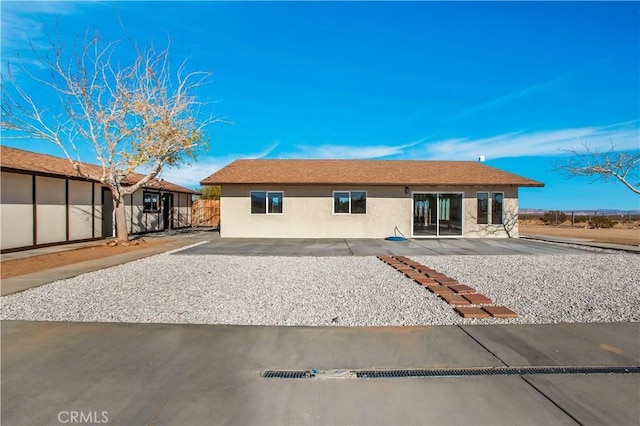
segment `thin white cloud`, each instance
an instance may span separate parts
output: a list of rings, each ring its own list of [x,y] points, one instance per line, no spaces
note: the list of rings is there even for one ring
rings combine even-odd
[[[589,144],[592,149],[609,150],[613,142],[617,150],[640,150],[640,143],[638,121],[623,123],[602,127],[590,127],[543,131],[528,133],[507,133],[488,138],[475,139],[467,138],[455,138],[431,142],[422,146],[422,158],[426,159],[467,160],[477,160],[482,154],[488,159],[534,156],[553,156],[562,155],[568,149],[579,148],[585,143]]]
[[[175,168],[170,168],[163,170],[161,177],[166,180],[173,183],[190,188],[197,188],[200,186],[199,182],[218,170],[232,162],[239,159],[255,159],[264,158],[270,155],[278,145],[277,141],[261,151],[247,154],[228,154],[220,157],[210,156],[200,156],[197,162],[190,164],[183,164]]]
[[[594,149],[609,150],[613,141],[617,150],[639,150],[640,146],[638,120],[599,127],[590,127],[554,130],[529,133],[508,133],[486,138],[475,139],[469,138],[454,138],[438,141],[427,142],[423,139],[403,145],[393,146],[367,146],[325,145],[316,147],[301,145],[298,152],[282,154],[277,158],[324,158],[347,159],[370,159],[390,157],[398,159],[447,160],[460,160],[475,161],[483,154],[488,160],[502,158],[536,156],[555,156],[562,155],[564,150],[581,147],[582,143],[588,143]],[[269,158],[279,145],[277,141],[260,151],[246,154],[233,153],[222,156],[202,156],[194,163],[164,170],[161,177],[166,180],[190,188],[198,188],[200,181],[237,159]]]
[[[41,52],[49,48],[47,32],[55,37],[56,27],[45,28],[44,20],[57,16],[73,14],[77,12],[79,3],[73,2],[46,1],[40,2],[25,1],[21,2],[3,2],[0,20],[2,28],[0,40],[0,48],[2,52],[2,70],[6,70],[6,64],[19,61],[28,66],[44,67],[39,60],[33,58],[32,48]]]
[[[285,157],[292,158],[336,159],[372,159],[403,155],[407,149],[423,143],[425,139],[421,139],[404,145],[374,145],[368,146],[346,145],[333,145],[327,144],[318,146],[308,145],[296,145],[297,152],[286,154]]]
[[[508,103],[512,101],[546,90],[560,82],[573,76],[585,68],[599,64],[607,58],[603,58],[592,64],[573,69],[549,80],[539,83],[532,84],[520,90],[500,96],[473,107],[461,111],[449,119],[450,121],[454,121],[482,111],[491,109]]]

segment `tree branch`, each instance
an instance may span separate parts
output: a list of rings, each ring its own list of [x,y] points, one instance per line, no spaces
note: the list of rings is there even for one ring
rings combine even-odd
[[[584,142],[581,149],[572,148],[564,151],[570,155],[567,159],[555,165],[555,170],[570,177],[583,176],[593,177],[593,181],[603,181],[607,182],[611,177],[619,181],[636,194],[640,194],[640,177],[638,176],[640,163],[640,150],[628,152],[624,152],[616,151],[615,146],[612,141],[609,151],[603,152],[591,147]]]

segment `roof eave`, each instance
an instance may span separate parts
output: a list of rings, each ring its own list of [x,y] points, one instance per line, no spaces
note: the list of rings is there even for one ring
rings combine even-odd
[[[537,182],[531,183],[504,183],[500,182],[470,183],[460,183],[406,182],[402,183],[396,182],[286,182],[282,181],[260,182],[251,181],[243,182],[219,181],[215,182],[207,181],[201,181],[200,184],[204,186],[239,185],[288,185],[301,186],[320,185],[324,186],[329,185],[343,185],[376,186],[420,186],[443,187],[458,187],[481,186],[498,186],[521,187],[545,187],[544,183]]]

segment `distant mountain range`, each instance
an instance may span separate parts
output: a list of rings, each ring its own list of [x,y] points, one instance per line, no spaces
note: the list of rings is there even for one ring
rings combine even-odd
[[[567,214],[575,213],[573,214],[577,215],[593,215],[595,212],[599,215],[604,215],[608,216],[615,215],[640,215],[640,210],[628,210],[606,209],[596,209],[592,210],[558,210]],[[540,215],[552,210],[546,209],[519,208],[519,215],[528,214]]]

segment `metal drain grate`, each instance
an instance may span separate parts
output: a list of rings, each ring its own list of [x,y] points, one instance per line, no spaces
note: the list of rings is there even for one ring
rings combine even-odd
[[[634,373],[640,373],[640,367],[497,367],[493,368],[453,369],[431,369],[409,370],[365,370],[355,371],[358,378],[384,378],[407,377],[445,377],[468,376],[509,375],[527,375],[550,374],[602,374],[621,373],[625,374]]]
[[[328,371],[306,370],[264,370],[260,375],[265,378],[303,379],[308,378],[378,378],[437,377],[484,376],[504,375],[509,376],[556,374],[640,374],[640,366],[621,367],[616,366],[612,367],[492,367],[482,368],[418,369],[392,370],[332,370]]]
[[[298,379],[311,378],[315,376],[311,371],[307,370],[301,371],[276,370],[266,370],[261,373],[261,377],[268,378],[275,378],[294,379]]]

